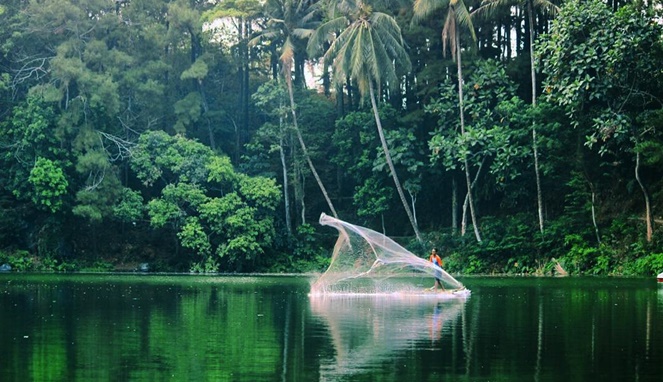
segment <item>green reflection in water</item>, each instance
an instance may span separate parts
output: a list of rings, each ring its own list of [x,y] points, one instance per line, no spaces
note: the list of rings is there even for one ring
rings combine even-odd
[[[0,380],[72,380],[85,381],[118,380],[148,381],[161,380],[272,380],[282,369],[282,332],[275,329],[275,323],[283,322],[283,316],[293,293],[299,293],[304,300],[309,283],[305,279],[254,277],[113,276],[38,276],[12,277],[2,283],[2,315],[0,325],[10,329],[3,331]]]
[[[663,289],[649,279],[468,277],[460,280],[473,292],[467,300],[356,298],[310,298],[308,277],[149,275],[40,275],[0,274],[0,381],[368,381],[427,381],[450,380],[473,381],[663,381]]]

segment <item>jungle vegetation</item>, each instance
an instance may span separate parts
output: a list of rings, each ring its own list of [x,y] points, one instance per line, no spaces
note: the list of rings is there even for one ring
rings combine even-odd
[[[423,256],[435,245],[452,273],[552,274],[556,267],[572,274],[651,275],[663,270],[663,26],[661,0],[341,0],[5,0],[0,7],[0,260],[17,271],[132,270],[147,262],[152,270],[206,272],[301,272],[325,270],[337,232],[316,224],[321,212],[382,232]]]

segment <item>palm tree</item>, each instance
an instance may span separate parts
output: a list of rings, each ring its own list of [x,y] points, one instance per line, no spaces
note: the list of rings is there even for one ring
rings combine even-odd
[[[481,6],[471,13],[474,15],[493,14],[499,7],[506,7],[517,6],[521,8],[525,8],[527,14],[529,26],[529,41],[531,81],[532,107],[536,106],[537,87],[536,82],[536,74],[534,50],[534,10],[538,9],[555,14],[559,13],[559,8],[554,4],[548,0],[483,0]],[[539,168],[536,123],[532,123],[532,144],[537,193],[537,201],[540,232],[544,233],[544,225],[542,195]]]
[[[255,43],[259,38],[268,38],[272,40],[282,39],[283,43],[279,59],[282,64],[283,74],[288,88],[291,112],[293,120],[293,126],[303,154],[312,173],[334,217],[339,218],[337,213],[326,189],[312,161],[298,125],[296,106],[294,98],[292,75],[293,61],[295,65],[295,72],[298,72],[297,68],[303,60],[305,43],[301,37],[307,35],[306,31],[311,29],[316,9],[308,6],[309,1],[303,0],[275,0],[270,2],[271,7],[267,7],[268,11],[268,22],[269,28],[264,31],[262,35],[251,41]],[[303,84],[303,73],[295,78]]]
[[[446,8],[447,12],[442,32],[443,52],[446,56],[446,48],[448,43],[452,57],[455,59],[457,65],[458,87],[460,122],[461,134],[465,135],[463,96],[463,81],[459,30],[461,26],[466,26],[469,30],[473,39],[476,40],[474,29],[468,10],[463,0],[415,0],[413,22],[416,22],[430,15],[440,9]],[[463,158],[467,191],[467,199],[469,204],[471,217],[475,236],[478,242],[482,241],[478,226],[472,195],[472,183],[470,177],[469,164],[467,158],[467,153],[464,153]],[[463,220],[463,226],[460,232],[465,233]]]
[[[370,6],[360,0],[356,2],[343,2],[334,4],[335,9],[340,11],[340,15],[332,18],[317,29],[309,40],[308,48],[311,55],[323,50],[324,43],[329,40],[330,44],[323,56],[324,62],[331,62],[334,73],[334,81],[339,82],[348,78],[356,84],[362,97],[369,96],[383,151],[399,196],[419,243],[423,245],[423,241],[413,214],[405,197],[404,191],[395,169],[379,115],[376,97],[376,88],[379,95],[382,84],[396,88],[400,80],[395,69],[397,65],[408,71],[411,65],[408,54],[405,50],[400,28],[394,18],[381,12],[374,12]]]

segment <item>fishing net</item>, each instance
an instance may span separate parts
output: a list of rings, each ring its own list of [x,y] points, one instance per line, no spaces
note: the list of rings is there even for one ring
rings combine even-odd
[[[434,294],[439,295],[443,292],[469,293],[460,282],[443,270],[426,259],[418,257],[384,235],[369,229],[351,224],[324,214],[320,215],[320,224],[336,228],[339,232],[329,268],[312,285],[310,294],[388,294],[392,293],[413,294]],[[442,288],[434,291],[429,289],[434,283],[435,278],[441,282]]]

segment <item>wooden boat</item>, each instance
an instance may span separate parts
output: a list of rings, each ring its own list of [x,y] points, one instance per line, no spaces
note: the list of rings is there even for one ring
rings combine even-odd
[[[663,284],[663,272],[657,275],[657,281],[659,284]]]

